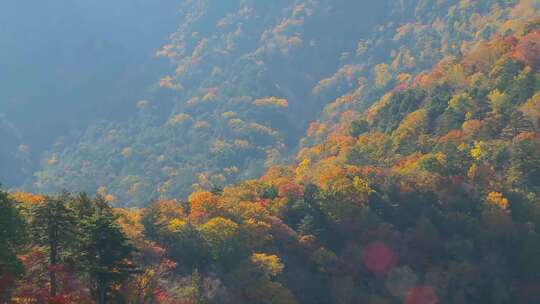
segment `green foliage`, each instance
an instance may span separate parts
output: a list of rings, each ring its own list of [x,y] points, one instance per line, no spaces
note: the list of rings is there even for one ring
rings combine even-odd
[[[44,202],[33,206],[31,213],[30,229],[33,243],[39,246],[43,246],[49,250],[51,264],[55,264],[63,254],[64,250],[69,250],[75,234],[75,217],[68,205],[69,201],[71,197],[69,193],[65,192],[53,197],[46,197]]]
[[[521,19],[510,13],[515,3],[487,0],[477,5],[455,1],[432,2],[432,10],[426,1],[415,0],[404,3],[393,1],[300,1],[294,4],[284,1],[268,3],[234,1],[219,5],[205,1],[183,1],[179,29],[156,55],[169,59],[174,70],[158,82],[159,90],[131,107],[135,112],[122,122],[106,122],[93,124],[81,134],[68,138],[63,146],[52,149],[44,158],[48,160],[36,175],[35,183],[39,190],[80,189],[92,192],[105,185],[120,204],[142,206],[157,198],[187,197],[193,184],[209,189],[206,181],[199,178],[201,173],[218,186],[261,175],[266,167],[291,156],[310,122],[316,119],[331,126],[343,112],[351,110],[362,111],[393,87],[398,91],[413,84],[412,74],[428,69],[444,56],[459,56],[463,50],[472,48],[479,37],[487,39],[510,19]],[[391,123],[413,112],[427,92],[408,92],[394,96],[403,101],[383,108],[372,125],[379,130],[393,130],[396,126]],[[440,112],[447,105],[447,97],[437,96],[428,111]],[[446,117],[447,129],[457,126],[461,117]],[[310,135],[302,143],[319,142],[323,137]],[[452,83],[459,82],[461,73],[453,71]],[[434,121],[429,121],[428,127],[433,127]],[[363,126],[353,134],[364,130]]]
[[[349,134],[354,137],[357,137],[362,134],[368,132],[370,127],[368,122],[365,120],[356,120],[351,123],[351,124],[349,128]]]
[[[88,276],[92,293],[97,303],[106,303],[113,286],[122,283],[127,280],[134,270],[134,266],[131,260],[134,249],[125,234],[116,222],[117,218],[109,207],[104,207],[97,205],[95,212],[81,219],[80,224],[80,241],[77,246],[79,251],[77,265]]]
[[[69,207],[68,203],[71,198],[69,193],[64,192],[54,197],[46,197],[44,202],[39,204],[35,205],[31,211],[30,232],[33,244],[44,247],[48,253],[49,267],[52,269],[49,271],[50,281],[50,296],[54,298],[57,294],[57,281],[56,274],[54,267],[62,263],[74,253],[75,240],[76,234],[76,222],[75,215]]]
[[[10,294],[10,289],[12,284],[12,280],[22,274],[22,264],[17,256],[21,251],[24,244],[26,235],[25,222],[20,213],[17,209],[15,204],[8,196],[8,194],[0,190],[0,279],[2,282],[2,286],[0,286],[0,301],[8,301],[5,297]]]

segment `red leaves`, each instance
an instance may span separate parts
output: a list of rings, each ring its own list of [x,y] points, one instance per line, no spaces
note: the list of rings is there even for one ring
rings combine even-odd
[[[169,297],[168,297],[167,293],[160,288],[158,286],[153,292],[154,299],[158,302],[156,303],[165,303],[167,302]]]
[[[303,187],[297,184],[293,183],[286,183],[281,185],[280,185],[278,189],[279,196],[284,197],[289,197],[294,199],[298,199],[302,197],[304,191]]]
[[[418,287],[411,290],[406,297],[405,304],[435,304],[439,303],[435,290],[431,287],[427,286],[421,286],[423,287]]]
[[[513,57],[523,62],[534,69],[540,68],[540,31],[536,31],[528,34],[520,40],[518,44],[515,48],[513,53]]]
[[[12,286],[14,282],[14,277],[10,272],[7,272],[0,274],[0,294],[2,294],[6,292],[6,290]],[[1,300],[1,296],[0,298]]]
[[[375,242],[368,245],[363,249],[362,254],[362,260],[366,268],[377,276],[383,276],[387,274],[396,264],[398,259],[397,255],[391,247],[386,244],[382,242]]]
[[[408,84],[404,83],[399,83],[401,84],[397,84],[392,90],[392,93],[397,93],[405,90],[409,88]]]

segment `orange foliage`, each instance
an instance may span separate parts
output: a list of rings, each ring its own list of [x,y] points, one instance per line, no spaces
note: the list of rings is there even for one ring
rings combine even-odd
[[[321,123],[314,122],[310,124],[307,131],[307,135],[310,136],[314,136],[318,137],[322,136],[327,129],[327,127],[325,124]]]
[[[125,233],[132,239],[134,239],[142,237],[143,226],[140,221],[142,216],[142,210],[138,209],[115,208],[114,210],[115,214],[119,216],[117,221]]]
[[[210,192],[204,191],[200,191],[194,193],[189,196],[188,200],[190,204],[191,208],[191,214],[203,214],[211,216],[216,216],[220,214],[221,208],[219,198],[218,196]]]
[[[479,120],[468,120],[463,123],[462,128],[463,132],[463,136],[467,137],[474,136],[478,133],[482,126],[482,122]]]
[[[19,192],[21,191],[11,194],[12,197],[15,201],[27,204],[36,204],[41,203],[45,200],[44,196],[26,192]]]
[[[469,74],[472,74],[476,72],[485,72],[493,66],[497,61],[501,59],[508,49],[509,45],[505,43],[505,39],[499,37],[494,39],[488,43],[483,43],[479,45],[476,49],[470,52],[465,56],[461,62],[462,65]]]
[[[304,191],[303,187],[297,184],[293,183],[286,183],[281,185],[280,185],[278,189],[279,196],[284,197],[289,197],[293,199],[298,199],[302,197],[303,195],[303,191]]]
[[[295,175],[294,171],[292,167],[286,166],[272,166],[267,170],[265,175],[261,177],[261,181],[270,184],[268,185],[278,186],[286,183],[293,179]]]
[[[439,141],[442,142],[446,142],[453,141],[457,142],[461,140],[463,136],[463,132],[459,130],[451,130],[445,135],[439,138]]]
[[[540,68],[540,31],[537,31],[530,33],[521,39],[518,44],[515,48],[513,53],[513,57],[523,62],[529,66],[535,69]]]
[[[487,197],[487,201],[490,205],[495,206],[503,210],[507,210],[509,205],[509,202],[501,193],[497,192],[490,192]]]

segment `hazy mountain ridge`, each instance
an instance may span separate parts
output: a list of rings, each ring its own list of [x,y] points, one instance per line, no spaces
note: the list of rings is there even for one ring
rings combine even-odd
[[[140,113],[127,122],[95,125],[84,136],[73,138],[68,144],[52,151],[38,176],[37,183],[40,189],[81,188],[92,191],[104,185],[120,202],[141,204],[154,198],[186,196],[194,184],[198,187],[219,187],[235,181],[260,175],[268,165],[281,161],[293,155],[299,141],[303,147],[315,144],[338,125],[343,113],[345,121],[356,112],[361,112],[389,89],[412,81],[411,75],[426,69],[446,55],[459,55],[503,26],[511,27],[506,21],[530,17],[536,3],[523,1],[515,8],[511,1],[491,1],[477,2],[447,1],[384,2],[380,1],[358,3],[349,1],[277,1],[270,3],[243,1],[216,3],[209,1],[185,1],[181,7],[182,21],[168,43],[156,55],[169,59],[175,69],[158,82],[163,91],[138,104]],[[287,104],[276,105],[271,103],[282,98]],[[273,102],[255,104],[265,99]]]
[[[39,168],[42,154],[53,146],[59,138],[78,132],[97,120],[122,120],[135,111],[127,107],[151,90],[156,78],[165,71],[162,62],[154,60],[154,53],[166,39],[170,31],[174,30],[177,19],[178,1],[161,0],[155,1],[142,0],[96,1],[92,2],[59,0],[48,3],[23,0],[7,0],[2,2],[0,13],[1,24],[0,33],[0,115],[4,115],[16,129],[20,140],[14,147],[11,142],[4,142],[6,149],[17,150],[19,144],[25,144],[31,162],[27,172],[7,172],[7,168],[1,167],[3,183],[13,187],[21,185],[24,179],[32,180],[32,171]],[[12,159],[4,160],[8,163],[16,161]]]
[[[140,113],[125,124],[96,125],[84,137],[71,140],[72,145],[52,151],[48,158],[52,160],[38,176],[39,189],[53,189],[79,187],[92,191],[104,185],[121,201],[140,204],[158,196],[168,197],[188,194],[197,174],[202,174],[200,184],[214,184],[218,186],[244,178],[260,175],[265,167],[293,151],[309,122],[313,119],[326,101],[311,99],[311,89],[321,77],[328,74],[338,66],[341,53],[355,47],[357,38],[370,32],[382,15],[390,18],[391,2],[379,1],[359,4],[350,2],[300,1],[294,4],[285,1],[268,3],[241,1],[222,3],[199,1],[187,1],[182,8],[183,16],[178,31],[171,36],[171,41],[156,55],[168,57],[173,64],[175,71],[158,82],[164,91],[138,104]],[[110,131],[119,133],[119,143],[104,141]],[[331,29],[320,25],[325,20],[334,20]],[[95,148],[94,152],[76,148],[80,145]],[[121,151],[133,153],[133,157],[125,158]],[[272,104],[283,99],[286,103]],[[342,35],[332,35],[333,30]]]

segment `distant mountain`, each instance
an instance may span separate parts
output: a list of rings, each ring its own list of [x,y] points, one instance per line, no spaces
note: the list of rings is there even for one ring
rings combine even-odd
[[[37,182],[39,189],[80,188],[92,191],[104,185],[116,196],[119,202],[138,205],[158,196],[186,196],[199,175],[199,183],[219,186],[246,177],[254,177],[262,173],[266,165],[273,163],[293,151],[310,121],[314,118],[327,100],[311,98],[311,90],[318,81],[340,66],[344,53],[354,50],[359,39],[369,35],[380,21],[391,17],[393,11],[402,9],[392,1],[298,1],[294,3],[287,1],[262,2],[258,1],[185,1],[181,7],[180,24],[168,43],[156,55],[170,59],[172,69],[156,83],[164,90],[133,103],[126,111],[139,111],[126,122],[106,122],[95,124],[82,134],[73,137],[49,153],[48,162],[39,173]]]
[[[0,181],[9,181],[13,183],[23,183],[31,172],[31,164],[28,153],[28,147],[22,143],[20,135],[12,123],[7,120],[4,116],[0,115],[0,137],[1,141],[0,148]]]
[[[155,198],[186,197],[193,188],[218,188],[235,181],[260,175],[267,166],[285,161],[295,153],[297,147],[310,147],[338,126],[343,117],[365,109],[394,86],[411,81],[412,75],[430,67],[445,56],[458,56],[505,26],[511,29],[510,21],[528,17],[517,13],[513,4],[506,1],[465,2],[461,1],[308,1],[261,1],[184,1],[181,6],[181,23],[168,42],[156,55],[170,59],[172,69],[155,82],[162,90],[145,97],[125,108],[123,112],[137,111],[124,121],[110,120],[93,124],[83,133],[69,138],[49,152],[36,180],[37,189],[81,188],[91,192],[105,186],[120,204],[141,205]]]
[[[0,111],[17,131],[21,143],[27,145],[33,169],[39,166],[42,153],[50,148],[60,138],[86,128],[89,123],[101,120],[121,120],[131,115],[128,106],[142,98],[151,90],[156,78],[165,71],[162,61],[155,60],[154,53],[166,40],[178,21],[178,1],[166,0],[71,1],[65,0],[51,1],[5,0],[0,5],[0,81]],[[2,183],[12,186],[21,185],[21,176],[2,175]],[[24,178],[28,179],[33,176],[30,171]],[[5,167],[0,167],[0,171],[6,172]]]

